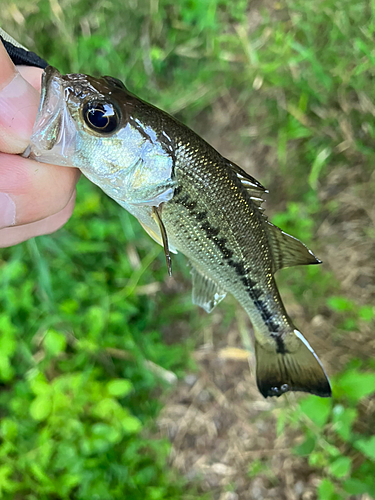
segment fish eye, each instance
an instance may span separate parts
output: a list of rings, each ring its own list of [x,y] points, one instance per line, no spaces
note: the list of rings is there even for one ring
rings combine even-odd
[[[93,101],[85,104],[83,108],[83,117],[85,122],[88,127],[95,131],[107,134],[112,133],[118,127],[119,121],[119,113],[113,104],[99,101]]]

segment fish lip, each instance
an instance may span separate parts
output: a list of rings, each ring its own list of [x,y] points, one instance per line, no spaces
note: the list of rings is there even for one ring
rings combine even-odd
[[[40,128],[50,123],[53,119],[58,117],[58,110],[64,94],[61,79],[62,81],[62,76],[58,70],[52,66],[48,66],[44,71],[42,75],[41,88],[41,97],[37,115],[33,130],[32,136],[32,140],[34,133],[38,133]],[[56,141],[56,137],[50,139],[50,145],[49,150],[53,147]]]
[[[42,76],[42,85],[48,86],[51,80],[51,79],[56,78],[60,80],[62,79],[62,76],[60,72],[55,67],[48,65],[45,69]]]
[[[66,90],[63,77],[57,69],[49,65],[44,71],[42,75],[41,92],[41,97],[37,114],[29,144],[23,155],[41,162],[65,166],[72,166],[69,159],[73,144],[76,130],[66,105]]]
[[[54,76],[61,76],[57,69],[51,66],[47,66],[42,73],[41,82],[41,94],[38,108],[30,139],[30,143],[22,154],[23,157],[38,160],[41,155],[41,127],[46,125],[46,121],[44,118],[44,114],[48,101],[49,92],[50,87],[49,84]],[[55,144],[52,140],[51,148]],[[48,113],[50,119],[51,113]]]
[[[41,98],[38,111],[38,115],[40,114],[44,107],[47,100],[48,100],[48,96],[50,91],[50,85],[53,78],[57,81],[62,78],[61,74],[57,69],[51,66],[47,66],[44,71],[42,75],[41,84]]]

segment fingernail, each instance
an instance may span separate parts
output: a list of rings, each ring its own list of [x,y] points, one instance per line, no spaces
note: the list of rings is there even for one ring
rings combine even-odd
[[[40,95],[29,83],[25,81],[19,73],[16,73],[14,78],[0,91],[0,107],[1,111],[0,118],[0,136],[6,134],[10,140],[13,136],[17,142],[23,141],[27,144],[31,134],[40,99]]]
[[[14,202],[8,194],[4,193],[0,193],[0,229],[14,225],[15,225],[16,207]]]

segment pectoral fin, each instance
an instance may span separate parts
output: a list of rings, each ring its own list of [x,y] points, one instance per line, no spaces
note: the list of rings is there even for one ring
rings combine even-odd
[[[172,267],[170,254],[169,249],[168,239],[165,227],[162,221],[159,211],[158,207],[152,207],[152,214],[159,226],[160,231],[165,254],[168,272],[169,276],[173,275],[172,274]]]
[[[225,298],[226,292],[215,282],[209,278],[198,271],[195,267],[191,265],[192,285],[193,285],[192,294],[192,302],[197,305],[201,307],[209,314],[213,309],[219,302]]]
[[[274,272],[284,267],[288,267],[297,265],[314,264],[320,264],[321,262],[301,241],[286,233],[276,226],[267,221],[268,235],[271,245],[274,263]]]
[[[163,246],[163,241],[161,235],[162,234],[159,234],[151,228],[144,223],[142,222],[138,219],[138,221],[149,236],[157,243],[161,246]],[[169,251],[172,253],[176,254],[178,253],[174,246],[169,243]]]
[[[141,225],[143,228],[152,239],[160,245],[163,246],[163,243],[161,235],[157,233],[151,228],[145,224],[143,222],[139,221]]]

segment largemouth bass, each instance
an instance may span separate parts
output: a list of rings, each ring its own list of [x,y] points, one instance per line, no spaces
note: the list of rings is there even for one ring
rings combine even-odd
[[[256,377],[258,388],[264,397],[280,395],[288,391],[303,391],[325,397],[331,395],[329,380],[318,358],[302,334],[295,328],[284,307],[274,277],[277,270],[287,266],[320,262],[305,245],[269,222],[260,207],[265,188],[249,174],[223,156],[190,129],[166,113],[140,99],[128,91],[120,81],[111,77],[95,78],[82,74],[61,75],[55,68],[47,67],[43,76],[41,102],[27,155],[39,161],[77,168],[108,195],[137,218],[148,233],[164,247],[169,267],[169,252],[181,251],[190,261],[193,286],[193,302],[209,312],[230,292],[247,312],[253,325],[256,362]]]

